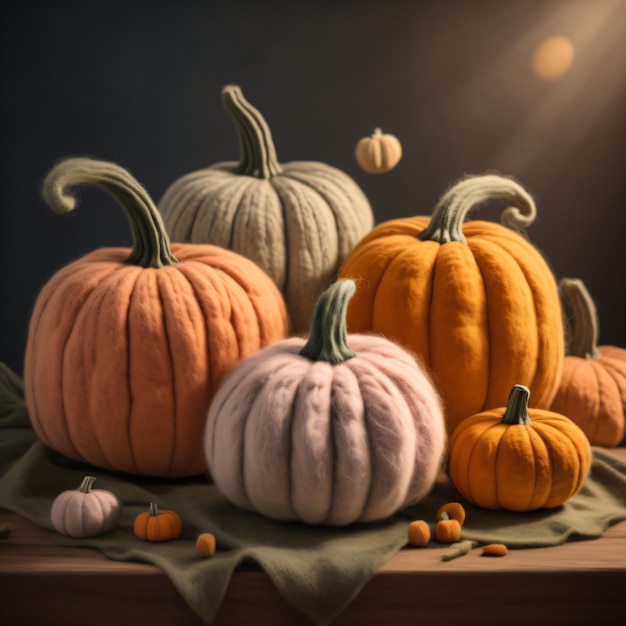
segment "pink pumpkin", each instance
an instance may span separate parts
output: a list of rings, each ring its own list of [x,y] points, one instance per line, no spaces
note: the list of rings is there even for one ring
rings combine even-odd
[[[298,520],[311,524],[339,526],[357,522],[371,522],[386,519],[397,511],[422,499],[433,487],[445,454],[445,425],[440,397],[422,366],[405,349],[378,335],[347,335],[345,319],[347,304],[355,289],[354,281],[347,279],[333,284],[320,296],[314,312],[308,341],[298,336],[279,341],[242,361],[222,382],[209,410],[204,442],[207,465],[217,487],[236,505],[278,520]]]
[[[101,489],[91,489],[97,477],[85,475],[78,489],[64,491],[57,496],[53,502],[50,515],[52,525],[59,533],[77,538],[94,537],[114,530],[120,517],[121,505],[118,499],[112,492]]]

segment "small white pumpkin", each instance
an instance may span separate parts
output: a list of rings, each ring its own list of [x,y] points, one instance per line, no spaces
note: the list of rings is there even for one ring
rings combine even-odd
[[[76,538],[94,537],[112,531],[116,526],[118,521],[121,508],[120,502],[112,492],[100,489],[91,489],[97,477],[86,475],[78,489],[64,491],[55,498],[51,508],[51,521],[53,526],[59,533]]]

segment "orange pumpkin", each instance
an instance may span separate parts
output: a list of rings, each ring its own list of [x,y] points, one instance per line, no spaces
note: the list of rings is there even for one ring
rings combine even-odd
[[[27,404],[34,430],[47,445],[68,457],[103,468],[140,475],[177,477],[201,474],[206,468],[201,444],[210,399],[225,373],[243,358],[289,333],[285,303],[271,279],[253,262],[233,252],[212,245],[170,244],[158,213],[146,191],[126,170],[112,163],[84,158],[66,159],[51,170],[44,183],[44,197],[58,213],[74,210],[77,200],[66,192],[67,187],[83,183],[97,184],[113,195],[124,208],[133,228],[134,248],[101,248],[71,263],[51,277],[37,298],[30,323],[25,358],[24,384]]]
[[[563,278],[559,284],[567,308],[572,312],[572,331],[559,388],[552,404],[552,410],[568,415],[583,431],[593,445],[616,447],[624,438],[626,427],[626,349],[613,346],[598,346],[599,327],[595,305],[583,282],[579,279]]]
[[[522,385],[514,385],[506,406],[482,412],[463,420],[454,431],[449,442],[449,476],[455,487],[467,501],[487,509],[502,509],[519,512],[558,507],[580,490],[590,469],[592,455],[589,441],[580,428],[567,417],[552,411],[528,408],[529,389]]]
[[[508,201],[511,206],[503,213],[503,221],[518,227],[530,224],[536,213],[534,202],[525,189],[513,180],[495,175],[484,175],[461,180],[441,197],[431,218],[421,217],[398,219],[378,225],[352,250],[339,272],[339,278],[353,278],[359,287],[348,308],[347,319],[349,331],[354,333],[373,332],[381,333],[412,351],[429,367],[446,405],[446,419],[450,433],[462,419],[481,411],[505,404],[512,385],[520,382],[532,388],[534,406],[547,408],[555,395],[560,377],[564,355],[564,331],[557,284],[549,267],[539,252],[521,235],[499,224],[481,221],[462,224],[469,210],[481,202],[496,199]]]
[[[178,538],[182,532],[182,521],[180,517],[176,512],[169,510],[160,510],[155,502],[151,502],[149,506],[149,511],[145,511],[139,514],[135,519],[133,525],[133,531],[136,537],[143,540],[153,542],[160,542],[167,541]]]

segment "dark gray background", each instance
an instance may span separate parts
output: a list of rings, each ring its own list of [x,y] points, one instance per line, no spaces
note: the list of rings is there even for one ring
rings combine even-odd
[[[54,162],[68,155],[88,155],[115,161],[131,170],[157,200],[175,178],[216,161],[238,159],[237,137],[218,95],[223,84],[238,83],[271,124],[280,161],[319,160],[343,169],[357,180],[371,201],[377,221],[429,212],[446,185],[464,174],[493,170],[518,178],[537,199],[539,218],[528,234],[550,261],[556,275],[583,278],[598,305],[602,342],[626,346],[625,249],[626,199],[626,2],[619,0],[428,0],[407,1],[259,2],[128,1],[110,0],[106,2],[4,2],[0,11],[1,80],[0,289],[0,360],[21,373],[29,317],[37,292],[59,267],[97,247],[131,244],[130,232],[122,211],[102,191],[83,189],[80,210],[68,216],[55,216],[40,198],[41,181]],[[405,155],[397,168],[381,177],[364,174],[354,160],[354,143],[377,126],[400,137]],[[544,37],[557,33],[571,37],[577,52],[572,69],[559,81],[548,83],[534,77],[528,66],[532,50]],[[495,219],[497,214],[488,207],[473,217]]]

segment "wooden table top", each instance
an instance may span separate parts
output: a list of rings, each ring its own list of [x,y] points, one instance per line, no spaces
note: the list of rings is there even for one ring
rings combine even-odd
[[[519,624],[586,625],[618,617],[626,620],[626,520],[609,528],[601,538],[589,541],[576,541],[553,547],[527,550],[511,550],[504,558],[481,558],[479,549],[453,561],[441,562],[440,558],[447,547],[399,550],[379,571],[341,615],[333,622],[333,626],[346,626],[351,624],[384,626],[423,625]],[[9,539],[0,542],[0,623],[9,626],[49,626],[151,624],[183,626],[200,626],[203,622],[193,613],[161,570],[149,564],[113,561],[94,549],[62,547],[51,541],[48,531],[13,513],[1,511],[0,522],[14,526]],[[217,616],[216,626],[259,624],[307,626],[311,622],[284,601],[262,570],[236,570]],[[604,451],[626,461],[626,448]]]

